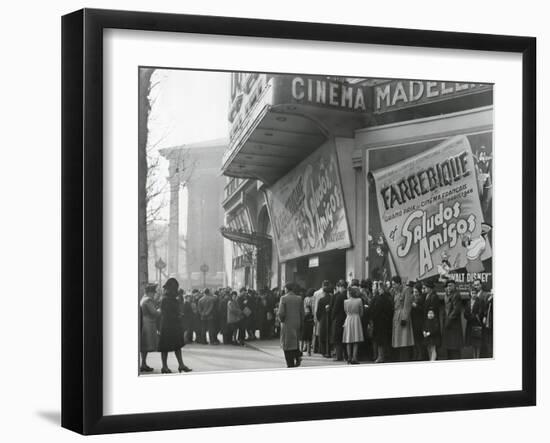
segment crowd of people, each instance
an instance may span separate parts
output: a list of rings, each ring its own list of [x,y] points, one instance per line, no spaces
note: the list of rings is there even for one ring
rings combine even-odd
[[[436,293],[436,282],[431,281],[403,283],[400,277],[395,276],[389,281],[353,280],[349,283],[341,279],[334,285],[326,279],[319,289],[306,289],[289,282],[281,292],[278,288],[259,291],[242,287],[238,292],[230,288],[221,288],[213,292],[206,288],[185,293],[174,278],[168,279],[159,293],[155,284],[148,285],[140,302],[141,322],[141,372],[153,371],[147,364],[147,353],[161,351],[163,373],[171,372],[167,365],[168,352],[174,352],[177,359],[179,372],[192,371],[183,363],[181,349],[187,343],[242,346],[247,341],[280,338],[288,368],[300,366],[303,356],[317,353],[324,357],[355,364],[365,360],[374,362],[449,359],[458,359],[470,354],[472,358],[492,357],[493,294],[484,290],[480,280],[472,281],[470,297],[464,297],[459,293],[453,280],[447,280],[444,284],[445,293],[443,297]]]
[[[342,279],[333,287],[329,281],[324,281],[321,289],[305,291],[304,301],[304,319],[299,354],[315,352],[338,361],[346,360],[349,364],[358,364],[360,359],[373,362],[449,359],[456,359],[471,355],[472,358],[492,357],[493,303],[493,294],[483,290],[482,283],[479,279],[473,280],[469,297],[463,297],[457,289],[456,282],[450,279],[445,282],[443,298],[436,291],[436,281],[403,283],[398,275],[388,281],[352,280],[350,284]],[[287,285],[287,293],[302,292],[293,285]],[[297,359],[295,365],[301,362]]]
[[[140,302],[141,337],[140,342],[141,361],[140,372],[149,372],[153,370],[147,363],[147,353],[161,351],[162,361],[162,374],[171,372],[166,363],[168,352],[175,352],[179,365],[180,372],[191,370],[181,362],[181,348],[186,344],[192,343],[216,345],[244,345],[246,341],[279,337],[280,323],[277,314],[280,292],[276,290],[265,290],[260,292],[242,287],[239,292],[226,288],[221,288],[213,292],[208,287],[202,290],[196,289],[186,293],[180,288],[176,279],[170,277],[163,287],[163,291],[159,291],[156,284],[146,285],[145,293]]]

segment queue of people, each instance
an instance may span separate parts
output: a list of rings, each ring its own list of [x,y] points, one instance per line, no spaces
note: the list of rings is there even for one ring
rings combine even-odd
[[[162,364],[161,373],[171,373],[167,365],[167,354],[174,351],[177,359],[179,373],[192,371],[182,362],[181,349],[186,344],[193,343],[215,345],[244,345],[245,341],[272,338],[279,335],[280,323],[276,317],[277,307],[279,298],[278,291],[265,290],[260,292],[244,288],[237,292],[229,288],[222,288],[214,292],[207,288],[202,290],[194,289],[188,293],[183,292],[175,278],[169,278],[163,286],[163,291],[159,291],[156,284],[148,284],[140,301],[140,372],[152,372],[153,368],[147,365],[147,354],[151,352],[161,352]]]
[[[463,358],[468,355],[467,349],[471,349],[471,358],[492,357],[492,342],[493,294],[483,290],[481,280],[474,280],[469,298],[463,298],[457,289],[454,280],[448,280],[444,283],[445,295],[441,298],[436,292],[434,281],[414,282],[410,281],[404,284],[399,276],[394,276],[389,282],[364,280],[360,282],[355,279],[349,283],[340,279],[333,288],[330,281],[324,281],[321,288],[304,290],[290,283],[285,287],[286,295],[282,297],[299,295],[303,297],[301,332],[299,355],[289,367],[300,365],[303,354],[319,353],[326,358],[357,364],[362,360],[378,363],[390,361],[414,361]],[[279,317],[285,331],[288,327],[284,322],[288,315],[287,307]],[[287,334],[281,341],[284,352],[292,350],[287,343],[289,339]]]
[[[318,353],[324,357],[353,364],[365,361],[375,362],[450,359],[463,358],[465,348],[471,349],[472,358],[492,357],[493,294],[483,290],[481,280],[475,280],[472,284],[470,296],[467,300],[459,293],[453,280],[446,281],[444,298],[437,294],[434,281],[403,283],[399,276],[394,276],[390,281],[340,280],[334,285],[326,279],[319,289],[305,289],[289,282],[282,291],[265,289],[260,292],[242,287],[238,292],[229,288],[221,288],[213,292],[206,288],[185,293],[174,278],[167,279],[160,294],[155,284],[148,285],[140,302],[141,337],[140,342],[141,361],[140,372],[152,372],[152,368],[147,365],[147,353],[161,352],[163,373],[171,372],[167,364],[167,353],[174,352],[177,360],[179,373],[192,371],[183,363],[181,350],[184,345],[190,343],[243,346],[246,341],[269,339],[279,337],[288,367],[300,366],[303,356]]]

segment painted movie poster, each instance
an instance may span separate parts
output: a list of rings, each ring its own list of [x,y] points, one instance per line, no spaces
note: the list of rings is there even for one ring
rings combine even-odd
[[[424,146],[407,156],[402,156],[401,151],[388,149],[384,152],[385,157],[397,159],[383,167],[371,170],[372,187],[371,194],[376,193],[375,214],[371,215],[370,235],[372,246],[371,272],[382,279],[397,274],[408,280],[415,281],[433,278],[440,282],[452,279],[465,289],[477,278],[488,284],[491,280],[492,262],[491,233],[492,228],[491,219],[492,184],[491,175],[491,152],[489,143],[473,147],[468,136],[457,136],[440,142],[428,148]],[[481,138],[477,136],[472,139],[474,143]]]
[[[293,258],[350,246],[350,238],[342,190],[340,180],[336,152],[332,143],[326,143],[268,190],[267,195],[275,231],[280,260],[285,261]]]

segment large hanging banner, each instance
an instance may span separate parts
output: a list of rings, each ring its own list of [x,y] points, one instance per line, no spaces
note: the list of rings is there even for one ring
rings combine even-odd
[[[484,271],[483,261],[493,256],[487,235],[491,227],[484,222],[479,193],[475,159],[468,138],[458,135],[426,151],[384,168],[371,172],[375,183],[381,227],[397,273],[408,280],[418,280],[438,275],[442,277],[454,277],[453,270],[464,269],[469,280],[480,277]]]
[[[268,203],[280,260],[282,262],[298,257],[351,246],[350,238],[335,149],[334,145],[328,141],[267,190]]]

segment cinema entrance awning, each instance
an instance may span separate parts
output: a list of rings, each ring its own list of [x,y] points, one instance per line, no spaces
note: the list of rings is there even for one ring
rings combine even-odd
[[[263,234],[256,232],[249,233],[241,230],[237,230],[226,227],[221,227],[220,231],[223,237],[229,240],[237,243],[246,244],[252,245],[257,247],[261,247],[267,243],[271,243],[272,239],[269,235]]]
[[[272,184],[288,172],[332,136],[353,136],[353,130],[364,126],[367,118],[365,99],[367,95],[364,87],[325,77],[284,75],[268,77],[259,94],[257,90],[253,104],[248,106],[247,111],[240,110],[235,112],[236,116],[232,126],[232,135],[228,149],[224,155],[222,170],[224,175],[236,177],[257,179],[268,185]],[[234,106],[247,108],[245,104],[250,102],[250,98],[246,97],[234,101]]]

